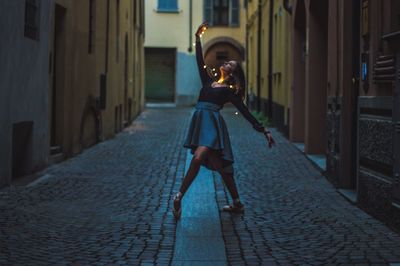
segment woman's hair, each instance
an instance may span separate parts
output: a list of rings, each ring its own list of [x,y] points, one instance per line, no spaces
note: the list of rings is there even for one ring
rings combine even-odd
[[[228,85],[232,85],[234,88],[236,96],[237,94],[243,101],[245,98],[245,93],[246,89],[245,76],[244,72],[239,62],[236,61],[236,67],[232,73],[229,75],[231,76],[227,81]]]

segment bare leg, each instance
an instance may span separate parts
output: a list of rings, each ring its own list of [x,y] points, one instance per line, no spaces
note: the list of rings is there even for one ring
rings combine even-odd
[[[221,175],[223,180],[227,187],[234,202],[239,201],[239,196],[236,184],[232,173],[227,173],[223,172],[219,174]]]
[[[186,192],[197,175],[199,171],[201,164],[205,158],[209,153],[210,149],[207,147],[203,146],[199,146],[195,151],[193,156],[188,170],[185,176],[179,191],[182,195],[183,196]]]
[[[175,217],[179,219],[181,211],[181,202],[182,198],[190,186],[197,175],[199,171],[201,164],[205,158],[209,153],[210,149],[207,147],[203,146],[199,146],[195,151],[193,156],[188,170],[185,176],[179,191],[175,196],[174,199],[174,213]]]
[[[229,173],[223,170],[223,161],[219,154],[216,152],[210,152],[210,157],[214,166],[214,168],[218,171],[227,187],[230,194],[234,202],[239,201],[239,196],[236,184],[233,175],[233,173]]]

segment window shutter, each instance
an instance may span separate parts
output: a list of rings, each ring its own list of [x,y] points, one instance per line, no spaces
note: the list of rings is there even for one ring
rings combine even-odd
[[[177,0],[171,0],[167,1],[169,2],[169,8],[172,10],[178,10]]]
[[[213,0],[204,0],[204,21],[207,21],[211,27],[212,24],[213,26]]]
[[[178,10],[177,0],[158,0],[158,10],[168,10],[173,11]]]
[[[231,7],[230,22],[230,26],[239,26],[239,0],[231,0]]]

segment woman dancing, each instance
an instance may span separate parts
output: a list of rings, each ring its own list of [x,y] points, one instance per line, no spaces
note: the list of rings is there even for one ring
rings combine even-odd
[[[176,219],[180,218],[182,210],[181,205],[182,198],[197,175],[201,165],[220,174],[233,200],[232,204],[223,207],[223,211],[234,212],[244,212],[244,206],[240,201],[238,192],[233,175],[233,156],[228,131],[224,120],[219,111],[225,103],[231,102],[252,125],[255,130],[264,134],[271,148],[275,143],[270,131],[263,127],[251,114],[243,102],[245,91],[245,79],[243,71],[238,62],[234,61],[226,61],[220,68],[220,80],[214,81],[207,72],[203,57],[200,38],[207,28],[207,23],[203,23],[199,27],[196,33],[196,57],[200,76],[202,83],[202,88],[191,121],[184,147],[190,149],[193,156],[191,160],[190,166],[185,176],[179,191],[174,197],[173,213]]]

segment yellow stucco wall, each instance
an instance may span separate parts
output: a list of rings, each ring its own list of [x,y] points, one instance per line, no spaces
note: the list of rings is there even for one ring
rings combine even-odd
[[[178,11],[169,13],[161,12],[158,11],[158,0],[146,0],[145,16],[146,20],[146,33],[145,48],[176,48],[175,79],[175,103],[178,105],[192,104],[196,102],[201,84],[198,76],[196,63],[193,43],[195,42],[195,33],[198,27],[204,20],[204,0],[177,0]],[[240,22],[239,27],[218,26],[211,26],[202,38],[203,52],[206,53],[206,47],[210,48],[209,44],[214,43],[216,38],[227,37],[233,39],[244,48],[245,46],[245,26],[246,20],[245,9],[243,8],[244,0],[240,0]],[[192,2],[192,27],[190,35],[190,2]],[[191,47],[191,52],[188,51]]]
[[[146,16],[146,32],[151,33],[146,36],[145,45],[147,47],[176,47],[178,51],[187,52],[189,41],[189,13],[190,1],[186,0],[178,0],[178,5],[179,13],[167,13],[157,12],[157,0],[146,0],[146,8],[145,12]],[[244,47],[245,45],[245,35],[246,13],[244,7],[243,9],[244,0],[240,0],[240,27],[210,27],[207,31],[202,40],[204,46],[209,41],[217,37],[221,37],[225,36],[233,38]],[[194,42],[194,34],[198,27],[204,20],[204,15],[203,0],[193,0],[192,35],[192,42]]]
[[[145,47],[177,48],[178,52],[188,53],[188,49],[194,40],[194,34],[199,24],[201,24],[203,17],[203,0],[193,0],[192,35],[192,42],[189,44],[189,34],[190,28],[189,18],[190,2],[187,0],[178,0],[178,13],[171,13],[157,12],[157,8],[158,0],[146,0],[145,3],[146,33]]]
[[[285,124],[287,124],[288,113],[291,78],[292,75],[290,66],[291,54],[291,39],[290,24],[291,16],[287,13],[283,7],[283,0],[274,0],[273,23],[273,55],[272,62],[273,80],[272,84],[273,94],[273,101],[278,104],[284,107],[285,111]],[[268,99],[268,76],[269,70],[268,66],[269,58],[268,54],[269,44],[269,28],[270,0],[264,0],[261,5],[262,11],[261,49],[261,54],[258,54],[258,1],[251,1],[248,6],[248,15],[247,19],[248,29],[248,48],[249,57],[248,61],[249,67],[248,82],[249,86],[257,96],[257,58],[261,56],[261,91],[260,96],[264,99]]]
[[[246,38],[245,40],[246,29],[246,11],[244,7],[244,0],[240,0],[239,2],[240,10],[239,27],[216,26],[211,26],[207,31],[203,38],[203,43],[206,43],[205,44],[209,41],[215,38],[224,37],[228,37],[232,38],[242,45],[244,47],[245,47]]]
[[[249,65],[248,82],[249,91],[250,90],[258,97],[257,90],[258,85],[257,83],[258,57],[261,57],[261,77],[260,82],[261,84],[260,95],[263,99],[268,97],[268,39],[269,41],[268,29],[269,13],[268,8],[267,1],[263,1],[262,6],[262,19],[261,42],[261,54],[258,53],[258,26],[259,22],[258,7],[258,1],[252,1],[248,3],[247,23],[248,27],[248,48],[247,46],[249,57],[247,61]]]
[[[95,9],[94,48],[92,53],[88,54],[89,18],[89,1],[56,0],[54,3],[66,8],[65,29],[65,41],[63,45],[65,52],[65,60],[64,65],[57,75],[63,79],[62,92],[62,105],[60,109],[62,117],[59,122],[59,130],[62,134],[62,147],[67,156],[81,151],[82,147],[80,142],[83,128],[85,135],[93,135],[95,126],[93,113],[86,112],[88,98],[97,99],[100,95],[100,75],[106,73],[107,0],[97,0]],[[143,73],[143,35],[140,31],[141,24],[140,16],[143,16],[142,1],[119,0],[119,35],[117,35],[117,1],[110,1],[109,19],[108,61],[106,109],[100,111],[101,119],[101,138],[105,139],[114,136],[115,120],[115,107],[122,105],[122,111],[125,105],[124,96],[125,53],[127,56],[127,86],[128,90],[127,97],[132,99],[132,108],[130,114],[131,119],[137,115],[143,107],[143,84],[144,80]],[[133,20],[133,10],[137,11],[137,24]],[[125,36],[127,36],[128,48],[126,53],[125,48]],[[122,123],[128,116],[122,118]]]
[[[289,13],[285,11],[283,4],[283,0],[274,0],[274,10],[273,51],[273,100],[280,105],[285,107],[285,123],[287,123],[287,109],[289,106],[291,79],[291,33],[290,29],[291,21],[291,17]]]

